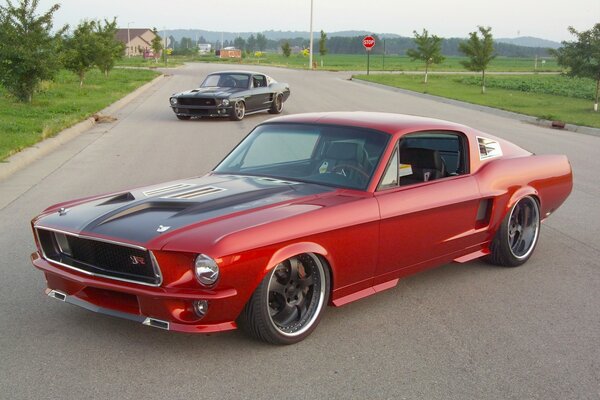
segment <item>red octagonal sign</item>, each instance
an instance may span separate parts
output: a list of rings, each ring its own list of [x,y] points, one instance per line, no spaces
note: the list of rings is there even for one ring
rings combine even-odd
[[[375,45],[375,39],[371,36],[365,36],[362,42],[367,51],[371,50]]]

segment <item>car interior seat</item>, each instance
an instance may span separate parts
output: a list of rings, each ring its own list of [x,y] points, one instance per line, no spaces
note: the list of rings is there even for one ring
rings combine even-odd
[[[412,171],[412,175],[400,176],[400,186],[416,183],[429,181],[445,177],[446,175],[446,170],[444,162],[438,150],[423,148],[400,147],[400,163],[410,165]]]

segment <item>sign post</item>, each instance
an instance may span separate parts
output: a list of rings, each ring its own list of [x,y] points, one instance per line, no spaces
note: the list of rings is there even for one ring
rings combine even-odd
[[[373,37],[371,36],[366,36],[365,38],[364,36],[362,43],[365,48],[367,52],[367,75],[369,75],[370,69],[370,54],[371,50],[375,45],[375,41]]]

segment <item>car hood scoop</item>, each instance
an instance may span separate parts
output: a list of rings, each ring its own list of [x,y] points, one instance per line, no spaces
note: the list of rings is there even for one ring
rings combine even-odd
[[[160,186],[140,189],[115,196],[101,198],[73,206],[62,213],[55,212],[42,217],[36,224],[50,228],[143,244],[162,234],[180,229],[192,224],[207,223],[214,219],[221,219],[241,213],[247,213],[267,207],[284,207],[296,202],[313,198],[317,195],[335,190],[324,186],[286,181],[268,178],[227,175],[210,175],[202,178],[182,181]]]
[[[226,97],[230,95],[247,89],[242,88],[220,87],[208,87],[206,88],[198,88],[181,93],[180,95],[186,97],[216,97]]]

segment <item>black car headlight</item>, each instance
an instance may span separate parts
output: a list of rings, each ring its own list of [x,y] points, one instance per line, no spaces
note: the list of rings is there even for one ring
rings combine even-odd
[[[178,103],[177,98],[173,97],[171,99],[170,97],[170,102],[172,105],[176,105]]]

